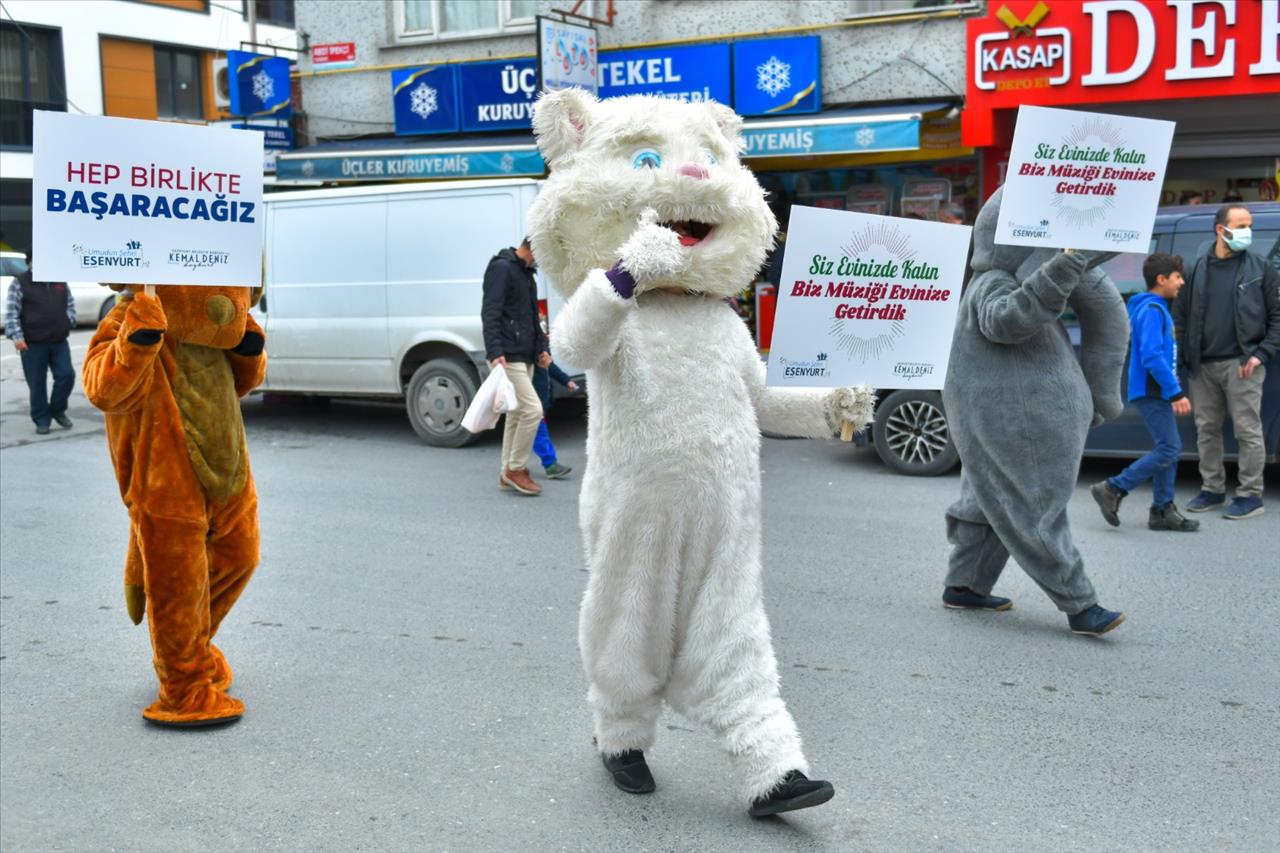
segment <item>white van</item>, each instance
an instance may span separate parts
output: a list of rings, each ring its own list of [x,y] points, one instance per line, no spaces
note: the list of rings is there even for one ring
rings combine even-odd
[[[272,193],[265,197],[266,216],[264,296],[254,313],[266,329],[268,360],[263,392],[403,398],[413,428],[429,445],[458,447],[473,439],[461,426],[461,419],[487,369],[481,325],[482,279],[489,260],[501,249],[518,245],[525,233],[525,216],[540,187],[532,178],[351,187]]]

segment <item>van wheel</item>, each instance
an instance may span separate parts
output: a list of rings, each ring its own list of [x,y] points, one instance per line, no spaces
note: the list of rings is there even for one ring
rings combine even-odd
[[[874,443],[878,454],[885,464],[898,473],[916,476],[937,476],[952,470],[959,460],[958,453],[952,440],[940,393],[933,391],[899,390],[889,395],[877,405],[873,428]]]
[[[100,308],[98,315],[98,322],[101,323],[111,311],[114,307],[116,303],[116,297],[114,294],[105,299]]]
[[[476,437],[462,427],[462,420],[477,390],[477,382],[470,369],[464,364],[454,359],[438,358],[424,363],[414,371],[406,391],[406,407],[410,422],[421,439],[429,445],[441,447],[462,447],[472,442]]]

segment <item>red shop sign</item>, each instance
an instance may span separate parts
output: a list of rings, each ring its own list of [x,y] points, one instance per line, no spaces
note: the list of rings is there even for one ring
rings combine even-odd
[[[975,148],[996,143],[993,111],[1028,104],[1052,106],[1280,93],[1280,0],[1087,0],[1080,2],[1029,0],[991,0],[988,15],[967,21],[967,97],[962,119],[962,144]]]
[[[311,46],[311,59],[313,67],[331,69],[337,67],[347,67],[355,64],[356,52],[355,44],[350,42],[342,43],[319,44]]]

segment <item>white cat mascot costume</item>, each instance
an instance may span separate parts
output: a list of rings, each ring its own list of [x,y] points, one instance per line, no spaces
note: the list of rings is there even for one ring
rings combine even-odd
[[[580,641],[599,751],[617,786],[634,794],[655,789],[642,752],[652,744],[662,701],[721,735],[741,777],[741,791],[756,816],[820,804],[833,796],[831,784],[809,779],[796,726],[779,694],[777,667],[761,597],[759,432],[828,439],[847,421],[861,429],[872,416],[873,395],[865,389],[787,390],[765,388],[765,371],[744,323],[723,300],[748,285],[772,242],[777,226],[755,178],[739,161],[741,119],[726,107],[638,96],[601,101],[579,89],[546,95],[538,102],[532,125],[551,174],[529,214],[531,243],[540,268],[568,299],[551,332],[557,359],[586,369],[590,398],[587,464],[580,500],[580,519],[590,577],[580,613]]]

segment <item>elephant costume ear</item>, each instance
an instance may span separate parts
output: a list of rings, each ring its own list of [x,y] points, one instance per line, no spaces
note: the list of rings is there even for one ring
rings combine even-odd
[[[590,93],[575,87],[544,94],[535,105],[532,123],[540,153],[553,169],[576,153],[582,145],[590,128],[592,114],[597,103],[596,98]]]
[[[974,225],[972,237],[973,247],[971,267],[974,274],[993,269],[1014,273],[1034,250],[1030,247],[996,244],[997,227],[1003,190],[1002,186],[989,198],[980,211]]]

